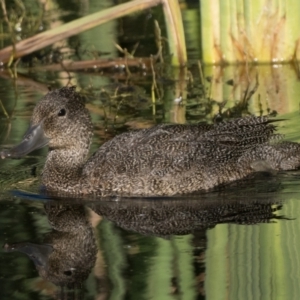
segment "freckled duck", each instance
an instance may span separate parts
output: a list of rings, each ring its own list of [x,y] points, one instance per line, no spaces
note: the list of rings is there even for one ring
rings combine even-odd
[[[19,158],[34,150],[48,145],[49,150],[42,174],[42,183],[46,191],[78,195],[95,194],[101,196],[168,196],[189,193],[202,190],[208,190],[217,186],[244,178],[258,171],[285,170],[296,169],[300,164],[300,144],[281,141],[279,135],[275,134],[275,127],[267,117],[245,117],[210,125],[199,124],[193,125],[177,125],[163,124],[147,129],[141,129],[120,134],[104,144],[88,159],[88,154],[92,136],[93,128],[89,114],[80,95],[76,92],[74,87],[66,87],[49,92],[41,100],[34,109],[30,126],[21,143],[10,150],[1,152],[1,158]]]

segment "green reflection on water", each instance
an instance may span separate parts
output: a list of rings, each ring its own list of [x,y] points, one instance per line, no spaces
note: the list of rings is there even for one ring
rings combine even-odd
[[[208,232],[208,248],[206,252],[206,273],[205,288],[207,295],[207,299],[294,299],[300,292],[298,281],[299,277],[299,251],[300,242],[299,235],[300,223],[297,217],[299,213],[300,205],[299,201],[300,195],[299,193],[284,203],[283,210],[281,214],[296,219],[291,221],[287,220],[276,221],[276,223],[251,226],[227,225],[228,224],[219,225],[214,229]],[[214,288],[218,282],[218,289]]]
[[[205,253],[205,277],[204,292],[199,288],[197,275],[194,266],[195,259],[194,255],[195,245],[192,241],[193,235],[168,239],[157,237],[145,237],[134,233],[134,239],[129,238],[130,232],[116,230],[111,222],[103,221],[100,226],[101,238],[100,248],[104,253],[111,288],[109,292],[111,299],[119,299],[127,295],[132,299],[174,299],[179,294],[188,299],[203,297],[210,299],[291,299],[300,295],[298,284],[300,259],[298,255],[299,243],[299,224],[297,220],[279,220],[274,224],[264,224],[251,226],[227,224],[218,225],[207,232],[207,245]],[[202,109],[207,100],[199,98],[200,93],[195,96],[187,99],[187,106],[179,109],[173,102],[177,87],[160,85],[164,92],[164,111],[157,110],[158,115],[164,113],[158,120],[165,121],[186,119],[186,122],[196,122],[202,120],[209,120],[218,110],[218,102],[225,98],[230,99],[223,110],[234,115],[254,113],[263,115],[276,109],[279,117],[288,119],[279,123],[279,132],[286,134],[287,139],[300,142],[298,109],[299,103],[299,84],[293,70],[288,66],[281,67],[279,85],[266,77],[276,74],[270,66],[256,67],[262,76],[259,80],[260,86],[247,105],[241,108],[237,104],[242,100],[248,85],[243,69],[232,67],[225,69],[221,76],[218,69],[208,68],[206,74],[213,77],[213,81],[207,83],[209,88],[207,92],[216,101],[206,111]],[[17,84],[18,97],[12,120],[12,129],[4,143],[9,146],[20,140],[28,124],[30,114],[35,102],[40,96],[42,92],[25,89]],[[46,156],[46,149],[36,154],[21,160],[9,161],[1,161],[2,186],[5,191],[16,181],[32,178],[30,171],[33,164],[42,165],[41,157]],[[14,217],[19,220],[19,227],[12,223],[9,233],[11,240],[35,239],[39,236],[41,228],[46,228],[46,220],[36,221],[27,218],[30,213],[27,209],[23,210],[20,206],[15,213],[2,218],[2,224],[9,224]],[[275,192],[278,197],[286,201],[280,214],[296,219],[299,211],[298,197],[299,192],[297,177],[282,177],[283,189]],[[15,256],[12,260],[17,274],[25,274],[31,278],[36,277],[32,265],[25,257]],[[0,79],[7,88],[0,95],[8,105],[13,101],[16,94],[11,81]],[[95,275],[91,275],[87,282],[88,295],[95,295],[99,293]],[[32,293],[32,284],[21,276],[17,280],[27,287],[22,289],[23,295]],[[101,127],[105,120],[92,111],[93,119]],[[146,108],[143,114],[145,120],[152,120],[151,109]],[[123,111],[124,120],[115,127],[125,131],[126,111]],[[80,82],[87,82],[89,75],[77,73]],[[94,150],[104,136],[96,135]],[[230,77],[234,79],[236,86],[224,84]],[[137,254],[131,254],[128,249],[134,248],[138,243]],[[140,119],[139,114],[128,114],[130,119]],[[24,224],[36,224],[25,231]],[[12,285],[16,283],[16,278],[9,276]],[[31,190],[31,186],[24,184],[23,189]],[[174,112],[187,115],[174,117]],[[173,75],[176,79],[179,73],[175,71]],[[193,79],[198,80],[196,70]],[[2,215],[7,212],[4,205]],[[15,210],[19,204],[12,204]],[[1,243],[7,242],[4,236]],[[275,92],[271,89],[281,87]],[[195,84],[190,89],[197,89]],[[5,288],[11,289],[8,283]],[[94,105],[99,105],[91,99]]]
[[[204,274],[195,271],[197,263],[194,253],[197,249],[195,233],[184,236],[166,237],[146,236],[117,228],[113,223],[105,220],[96,228],[100,238],[99,251],[103,252],[107,281],[111,282],[107,291],[93,271],[85,285],[85,299],[95,298],[100,295],[110,299],[181,299],[252,299],[296,299],[300,297],[299,216],[299,173],[297,178],[282,178],[283,189],[275,192],[277,197],[284,201],[283,209],[279,214],[296,220],[277,220],[275,224],[243,225],[221,224],[207,231],[206,239],[205,264]],[[267,66],[230,66],[226,68],[208,66],[204,70],[204,77],[211,77],[205,83],[205,94],[200,84],[199,71],[192,61],[190,67],[194,82],[180,82],[182,76],[178,70],[172,70],[166,78],[159,78],[157,83],[162,94],[162,99],[157,99],[155,117],[150,103],[146,102],[143,110],[136,104],[131,105],[136,109],[129,108],[117,110],[113,104],[107,108],[109,119],[92,109],[92,118],[98,129],[107,126],[111,131],[108,137],[98,130],[94,138],[93,151],[104,141],[117,133],[132,128],[126,123],[133,120],[140,126],[145,120],[151,124],[163,122],[189,122],[212,121],[213,116],[219,112],[219,103],[228,100],[223,110],[224,118],[250,114],[266,114],[276,111],[279,117],[288,119],[279,123],[279,131],[285,134],[287,139],[300,142],[299,126],[299,111],[300,85],[294,69],[289,65]],[[17,81],[0,77],[0,98],[11,118],[10,122],[1,114],[2,120],[0,123],[1,141],[6,147],[17,143],[25,132],[33,106],[41,95],[47,90],[47,85],[61,86],[67,84],[69,79],[65,72],[39,72],[35,74],[29,74],[29,82],[19,75]],[[1,246],[8,241],[41,240],[41,236],[50,229],[40,206],[28,205],[24,201],[15,202],[2,192],[0,202]],[[1,253],[1,266],[0,295],[7,298],[13,294],[16,299],[36,299],[47,298],[43,294],[43,285],[33,287],[33,281],[38,277],[33,265],[26,257],[15,254],[9,255]],[[38,181],[30,172],[33,165],[41,166],[46,153],[45,149],[21,160],[1,161],[1,191],[8,191],[18,183],[17,187],[36,192]],[[96,72],[92,74],[75,72],[70,84],[76,84],[79,90],[93,90],[88,102],[98,108],[104,107],[99,98],[99,90],[113,83],[126,83],[126,77],[119,79],[112,74],[102,75]],[[78,40],[99,51],[108,52],[111,57],[117,54],[112,40],[118,40],[117,22],[111,22],[102,27],[80,34]],[[131,78],[131,84],[143,89],[146,94],[146,100],[150,99],[152,78],[138,75]],[[197,39],[193,39],[194,28],[188,35],[191,47],[198,48]],[[99,8],[99,1],[90,1],[90,9],[86,8],[86,12]],[[180,93],[183,98],[183,107],[173,103]],[[205,280],[204,292],[200,287],[199,280]],[[36,180],[36,185],[30,186],[30,180]],[[251,91],[256,92],[245,102]],[[183,16],[186,20],[190,17],[188,13]],[[114,3],[108,0],[105,6]],[[172,84],[168,84],[166,79],[171,79]],[[246,196],[240,201],[248,201]],[[31,207],[36,208],[33,215]],[[11,131],[7,131],[10,123]],[[196,18],[194,10],[192,17]]]

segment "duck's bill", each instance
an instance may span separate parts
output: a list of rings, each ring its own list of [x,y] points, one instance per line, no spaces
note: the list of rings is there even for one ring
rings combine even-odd
[[[20,144],[16,145],[16,146],[9,150],[5,150],[0,153],[0,155],[2,159],[7,158],[20,158],[26,155],[34,150],[39,149],[47,145],[49,141],[49,140],[44,134],[43,125],[41,124],[36,124],[38,125],[33,125],[29,127],[29,128],[25,134],[23,139]]]
[[[4,250],[7,252],[12,252],[16,251],[21,252],[27,255],[34,263],[37,267],[41,267],[46,265],[48,260],[49,255],[53,252],[53,250],[52,246],[47,244],[41,245],[30,243],[24,242],[26,243],[6,244],[4,246]]]

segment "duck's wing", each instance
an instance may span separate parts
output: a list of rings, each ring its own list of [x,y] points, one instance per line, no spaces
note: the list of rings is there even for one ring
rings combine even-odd
[[[214,126],[205,124],[191,125],[169,125],[163,124],[150,128],[127,132],[117,136],[104,144],[93,154],[84,166],[83,173],[84,177],[93,179],[95,186],[100,182],[115,180],[120,176],[124,176],[127,178],[142,176],[151,172],[168,172],[172,165],[176,165],[178,160],[185,156],[191,157],[191,152],[195,152],[195,147],[190,146],[196,135],[201,135],[210,130]]]
[[[161,125],[150,129],[126,133],[116,137],[102,146],[90,159],[84,167],[83,174],[93,186],[98,186],[100,191],[105,191],[109,194],[148,195],[169,195],[188,193],[199,190],[208,190],[216,186],[243,178],[255,171],[252,163],[261,160],[260,167],[264,161],[269,165],[268,159],[263,157],[270,140],[279,138],[275,133],[276,128],[266,117],[249,117],[204,127],[200,125]]]
[[[118,136],[106,143],[91,157],[86,166],[87,170],[94,172],[105,174],[125,174],[135,176],[147,174],[161,174],[162,177],[168,174],[176,174],[181,170],[182,172],[192,170],[197,166],[208,167],[212,165],[228,163],[237,161],[242,154],[248,149],[267,142],[278,137],[275,133],[276,128],[267,117],[247,117],[227,122],[211,125],[198,124],[196,125],[160,125],[152,128],[126,133]]]
[[[159,149],[162,141],[164,144],[168,143],[176,145],[176,143],[187,143],[191,145],[199,143],[213,143],[217,145],[227,146],[235,148],[237,147],[243,151],[256,145],[262,144],[270,141],[283,138],[280,134],[275,134],[276,128],[273,124],[276,120],[269,120],[266,116],[260,117],[252,117],[239,118],[234,120],[211,125],[206,124],[186,125],[161,125],[142,131],[137,134],[132,135],[132,143],[127,145],[130,147],[137,147],[142,144],[151,145],[157,145]]]
[[[282,138],[282,136],[278,134],[275,134],[276,128],[277,127],[272,124],[280,120],[270,120],[265,116],[259,117],[255,117],[251,116],[253,117],[248,117],[236,119],[232,121],[220,123],[213,128],[213,129],[202,136],[203,139],[208,140],[224,145],[230,145],[234,147],[238,147],[243,150],[250,148],[254,146],[268,142],[272,140],[277,140]]]
[[[135,130],[118,135],[111,140],[103,144],[91,157],[86,164],[88,165],[97,161],[105,162],[107,159],[114,158],[121,159],[132,152],[142,148],[159,149],[164,153],[164,149],[169,143],[172,144],[184,141],[184,143],[192,142],[195,138],[195,136],[200,136],[213,128],[213,125],[204,124],[188,125],[162,124],[146,129]]]

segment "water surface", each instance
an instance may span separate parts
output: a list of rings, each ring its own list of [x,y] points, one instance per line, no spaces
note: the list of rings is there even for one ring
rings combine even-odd
[[[101,296],[105,299],[248,299],[293,299],[299,296],[299,267],[300,225],[299,220],[300,172],[296,171],[267,176],[219,191],[181,199],[141,199],[118,201],[79,202],[71,201],[63,202],[46,200],[26,193],[38,194],[39,176],[47,150],[41,149],[20,160],[1,160],[0,242],[4,247],[1,251],[1,297],[17,299],[65,299],[66,295],[72,299],[94,299]],[[122,107],[102,98],[97,87],[85,95],[95,126],[95,136],[92,151],[117,133],[137,127],[150,126],[156,123],[174,121],[174,116],[184,115],[186,122],[211,121],[218,108],[218,99],[210,100],[211,106],[207,105],[208,100],[202,99],[196,85],[192,87],[183,106],[174,103],[175,85],[161,85],[166,95],[163,101],[156,104],[156,115],[153,110],[146,84],[139,86],[137,81],[137,87]],[[36,102],[47,90],[46,84],[38,83],[33,79],[21,76],[17,80],[9,79],[3,71],[1,78],[0,98],[5,109],[2,113],[1,132],[2,149],[19,142],[27,126],[32,110]],[[272,111],[277,111],[277,117],[287,119],[278,123],[280,132],[286,135],[286,139],[300,142],[298,104],[299,94],[284,99],[286,105],[281,105],[267,94],[258,96],[258,92],[249,100],[246,108],[241,109],[237,100],[228,102],[223,110],[228,114],[265,114]],[[109,91],[113,87],[110,76],[97,76],[98,81]],[[280,70],[287,73],[290,79],[287,85],[299,87],[289,65]],[[77,81],[89,79],[90,74],[76,74]],[[218,95],[230,95],[224,82]],[[282,86],[277,96],[290,94],[286,86]],[[141,101],[142,105],[133,105],[130,101]],[[268,107],[262,109],[263,103],[268,101]],[[215,69],[206,69],[214,76]],[[78,222],[84,224],[77,229]],[[54,73],[47,76],[60,76]]]
[[[300,171],[287,172],[259,178],[210,193],[189,197],[166,199],[133,199],[104,201],[65,199],[46,199],[39,194],[39,177],[48,149],[41,149],[19,160],[0,160],[0,299],[235,299],[299,299],[300,259],[299,253],[300,241]],[[154,79],[151,70],[135,70],[130,75],[123,69],[74,72],[38,70],[39,62],[29,69],[27,61],[19,65],[17,75],[10,71],[0,70],[0,148],[7,148],[19,142],[27,128],[32,110],[39,98],[47,92],[49,86],[54,88],[74,84],[86,99],[94,124],[95,134],[91,152],[118,133],[137,128],[144,128],[160,123],[184,123],[211,122],[220,114],[224,119],[252,114],[272,116],[284,120],[277,123],[279,132],[285,135],[285,139],[300,142],[299,110],[300,88],[296,66],[291,65],[210,67],[204,69],[203,80],[197,64],[196,44],[191,44],[190,61],[185,71],[157,65],[156,74],[157,88],[154,101],[152,91]],[[89,31],[71,39],[68,45],[80,42],[88,48],[101,50],[108,57],[115,57],[118,52],[111,41],[115,40],[130,49],[136,42],[134,37],[138,36],[141,43],[138,55],[145,56],[155,53],[154,38],[150,27],[137,28],[135,34],[122,35],[117,29],[121,24],[131,32],[133,25],[147,18],[134,16],[133,20],[124,19],[120,22],[110,22],[100,29]],[[74,15],[62,14],[62,23],[100,8],[99,1],[91,1],[90,5],[74,9]],[[61,6],[63,12],[69,11],[68,6]],[[86,52],[84,58],[88,58],[90,53]],[[102,1],[102,5],[113,5]]]

